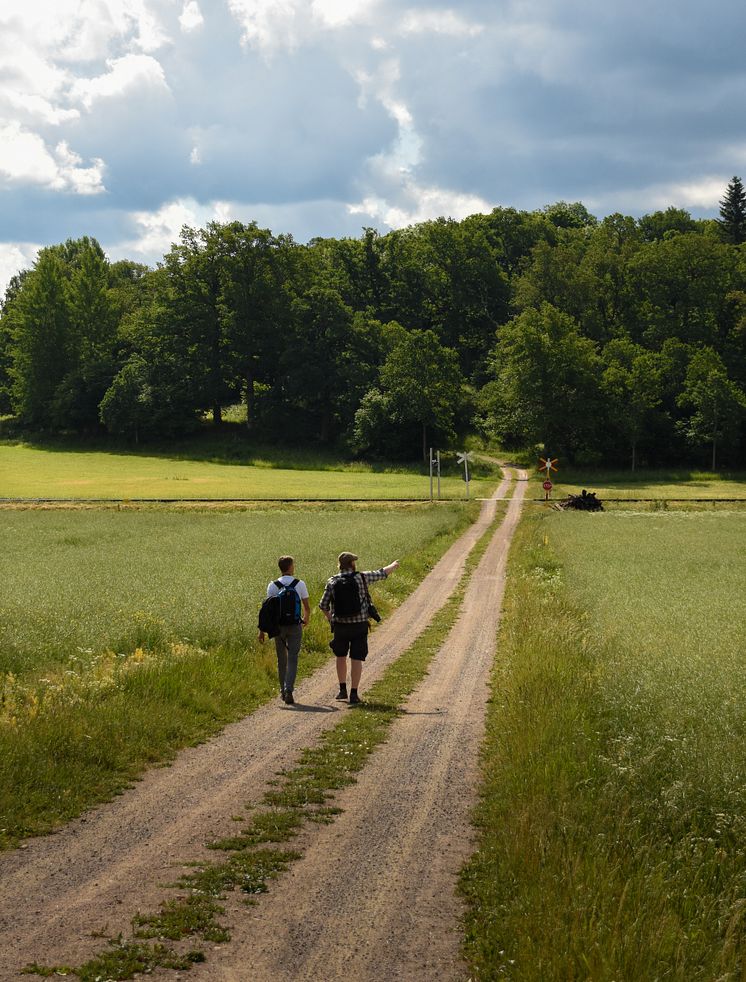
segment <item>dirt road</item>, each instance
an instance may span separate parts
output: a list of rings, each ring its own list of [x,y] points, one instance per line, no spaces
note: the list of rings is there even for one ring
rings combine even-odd
[[[475,799],[478,776],[477,754],[483,734],[488,678],[495,651],[508,548],[519,515],[526,485],[519,481],[506,518],[473,575],[461,613],[426,678],[408,702],[406,714],[396,722],[386,743],[373,754],[356,785],[340,794],[336,802],[345,810],[332,825],[313,832],[301,858],[251,913],[235,904],[230,912],[232,940],[192,972],[193,982],[270,982],[351,980],[426,982],[468,979],[467,969],[460,956],[460,904],[455,891],[459,870],[474,848],[470,816]]]
[[[153,910],[167,894],[162,885],[172,881],[179,863],[211,858],[203,844],[217,836],[236,832],[231,818],[247,801],[258,800],[277,770],[294,762],[297,751],[315,742],[320,733],[338,720],[339,705],[333,702],[335,683],[331,666],[304,681],[296,690],[297,705],[293,711],[274,703],[258,710],[205,744],[183,751],[170,767],[152,769],[133,788],[109,804],[97,808],[54,835],[28,841],[25,848],[0,856],[0,979],[18,979],[20,969],[30,961],[55,964],[78,964],[100,949],[100,931],[112,936],[126,931],[136,910]],[[371,682],[414,641],[449,597],[460,578],[467,555],[495,514],[495,501],[484,502],[478,521],[451,547],[421,585],[371,638],[371,654],[364,681]],[[510,483],[509,471],[493,497],[503,497]],[[229,978],[249,979],[259,977],[239,970]],[[478,696],[484,703],[483,675]],[[514,518],[518,505],[510,504]],[[492,546],[488,554],[498,559]],[[481,611],[471,616],[483,620]]]

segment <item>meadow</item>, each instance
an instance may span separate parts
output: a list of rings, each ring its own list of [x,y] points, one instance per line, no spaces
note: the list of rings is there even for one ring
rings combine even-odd
[[[680,469],[661,470],[657,469],[621,470],[598,470],[567,467],[560,462],[560,471],[551,478],[555,486],[551,496],[558,499],[570,493],[577,494],[584,488],[597,492],[601,498],[644,499],[708,499],[725,498],[746,500],[746,475],[742,473],[719,473],[704,471]],[[544,477],[536,472],[536,481],[540,484]],[[536,497],[544,494],[538,486]]]
[[[483,756],[484,785],[478,812],[479,846],[461,881],[469,903],[466,944],[475,979],[620,979],[741,980],[746,969],[746,616],[746,516],[742,511],[618,512],[595,515],[535,511],[524,520],[515,541]]]
[[[2,510],[0,516],[3,591],[0,597],[0,847],[25,835],[50,828],[120,789],[147,764],[169,758],[179,747],[203,738],[270,698],[277,688],[273,645],[260,646],[256,639],[256,613],[268,581],[277,575],[276,556],[291,552],[316,604],[341,548],[354,549],[367,569],[399,558],[403,564],[396,577],[375,587],[382,612],[392,610],[475,515],[476,504],[279,507],[231,511],[149,509],[139,510]],[[307,673],[328,658],[328,627],[317,610],[305,637],[302,671]]]
[[[0,446],[0,498],[161,499],[354,499],[425,499],[429,497],[429,478],[415,469],[374,469],[371,465],[328,458],[313,461],[314,469],[305,469],[309,455],[298,454],[297,466],[291,466],[293,455],[285,452],[279,456],[270,450],[254,453],[244,451],[243,456],[229,462],[222,447],[219,459],[199,458],[191,447],[186,451],[193,456],[148,454],[4,444]],[[497,472],[492,473],[482,464],[479,478],[471,482],[471,497],[485,496],[494,485]],[[464,483],[456,473],[442,477],[443,498],[460,499],[465,495]]]

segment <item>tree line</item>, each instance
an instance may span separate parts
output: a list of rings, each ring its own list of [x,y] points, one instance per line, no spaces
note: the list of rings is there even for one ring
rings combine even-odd
[[[263,438],[343,444],[358,454],[413,458],[431,443],[443,446],[474,430],[512,449],[538,444],[582,462],[625,456],[632,466],[700,455],[712,462],[743,463],[746,428],[746,192],[735,177],[722,198],[720,220],[697,220],[676,207],[635,219],[618,213],[599,221],[581,204],[558,203],[534,212],[503,207],[459,221],[440,219],[383,234],[367,228],[359,238],[317,238],[305,245],[251,223],[212,223],[199,230],[186,227],[155,270],[130,261],[110,262],[95,239],[84,238],[41,249],[33,267],[11,279],[0,310],[0,409],[34,432],[110,433],[139,441],[188,433],[207,415],[219,427],[226,407],[243,402],[247,427]]]

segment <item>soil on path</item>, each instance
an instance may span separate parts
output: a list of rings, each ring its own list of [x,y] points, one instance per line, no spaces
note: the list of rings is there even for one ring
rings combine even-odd
[[[91,811],[53,835],[29,840],[22,849],[0,855],[0,979],[18,979],[21,969],[32,960],[44,964],[80,964],[101,948],[100,936],[127,933],[134,912],[154,910],[168,894],[163,885],[174,881],[184,862],[210,861],[205,842],[236,832],[232,818],[246,803],[258,800],[277,771],[293,764],[301,748],[314,744],[321,732],[336,723],[341,706],[333,701],[336,686],[331,665],[298,685],[294,710],[272,703],[230,726],[205,744],[184,750],[169,767],[152,769],[124,795]],[[453,544],[418,588],[372,636],[364,681],[371,684],[419,636],[452,593],[461,576],[467,555],[495,516],[495,500],[504,496],[510,482],[508,472],[491,500],[483,503],[478,520]],[[257,978],[240,970],[235,979]]]
[[[334,823],[309,836],[302,856],[251,912],[230,899],[230,943],[213,951],[205,964],[192,970],[192,982],[290,982],[352,979],[356,982],[466,980],[469,973],[460,953],[462,906],[456,892],[459,871],[475,848],[470,820],[478,785],[478,750],[483,737],[489,675],[495,654],[509,544],[520,514],[527,478],[523,472],[505,520],[498,529],[471,580],[459,618],[385,744],[374,753],[355,784],[334,800],[344,810]]]

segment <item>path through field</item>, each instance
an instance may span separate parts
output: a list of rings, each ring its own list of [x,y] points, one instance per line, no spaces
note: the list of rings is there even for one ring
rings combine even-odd
[[[477,779],[476,753],[482,733],[487,677],[494,652],[508,544],[520,512],[525,483],[519,482],[505,519],[480,563],[458,622],[386,744],[370,759],[356,786],[339,795],[344,814],[330,826],[311,831],[304,855],[254,909],[227,903],[232,940],[191,973],[194,980],[335,979],[460,978],[455,876],[470,847],[469,816]],[[346,711],[333,702],[335,684],[331,665],[299,685],[295,710],[272,703],[198,747],[186,749],[171,766],[153,769],[123,796],[90,812],[54,835],[29,841],[26,848],[0,856],[0,979],[16,979],[26,963],[79,964],[101,948],[100,934],[126,933],[133,913],[155,909],[184,862],[210,859],[204,842],[236,831],[231,816],[261,797],[267,782]],[[369,684],[416,639],[454,590],[469,552],[495,514],[495,500],[484,503],[479,519],[448,551],[418,589],[373,636],[364,682]],[[511,479],[508,472],[494,497],[503,497]]]

